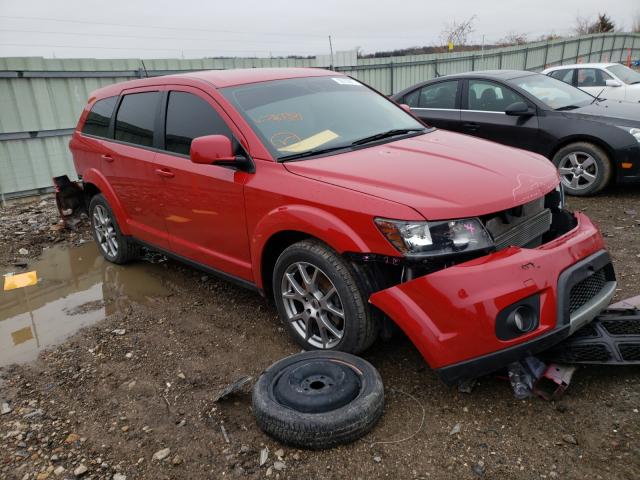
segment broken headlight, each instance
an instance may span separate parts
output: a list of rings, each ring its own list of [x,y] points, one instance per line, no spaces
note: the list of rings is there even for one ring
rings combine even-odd
[[[413,256],[418,257],[443,255],[472,252],[478,250],[487,250],[493,248],[493,241],[479,219],[475,218],[427,222],[390,220],[376,217],[375,222],[379,229],[394,247],[404,255],[409,257]]]

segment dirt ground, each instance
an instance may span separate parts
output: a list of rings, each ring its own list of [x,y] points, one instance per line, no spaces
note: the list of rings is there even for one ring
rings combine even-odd
[[[150,266],[149,273],[167,292],[146,303],[129,302],[91,327],[85,328],[62,344],[40,354],[37,362],[3,367],[0,371],[0,479],[86,478],[124,480],[139,479],[269,478],[276,479],[457,479],[476,478],[505,479],[640,479],[640,368],[583,368],[577,371],[565,396],[557,403],[539,399],[515,400],[507,382],[494,376],[483,378],[470,395],[445,386],[426,366],[419,354],[404,337],[377,343],[364,356],[380,370],[386,388],[386,412],[377,427],[361,441],[327,451],[296,450],[276,443],[257,428],[252,417],[250,393],[246,390],[214,403],[215,393],[244,374],[256,377],[271,363],[298,350],[280,325],[275,309],[259,296],[170,261]],[[570,207],[586,211],[602,230],[615,263],[619,284],[618,299],[640,294],[640,188],[618,188],[591,199],[569,199]],[[90,238],[83,227],[78,232],[58,231],[53,201],[36,202],[0,209],[0,266],[2,272],[27,270],[44,248],[56,243],[70,249]],[[269,451],[267,463],[259,467],[259,452],[266,447]]]

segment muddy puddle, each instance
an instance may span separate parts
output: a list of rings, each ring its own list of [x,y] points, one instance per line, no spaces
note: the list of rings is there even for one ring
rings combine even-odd
[[[138,262],[123,267],[104,261],[93,242],[74,248],[54,247],[44,251],[40,259],[29,264],[27,271],[36,271],[38,282],[33,285],[6,291],[0,290],[0,366],[31,361],[37,357],[39,351],[60,343],[81,328],[95,323],[133,303],[147,304],[167,295],[169,291],[162,277],[167,272],[158,265]],[[1,275],[9,272],[0,272],[0,287],[5,280]]]

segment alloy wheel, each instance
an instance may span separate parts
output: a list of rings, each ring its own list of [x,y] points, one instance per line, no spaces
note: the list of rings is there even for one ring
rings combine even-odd
[[[594,157],[588,153],[580,151],[576,151],[568,154],[561,159],[558,165],[558,171],[561,177],[563,184],[568,188],[574,190],[584,190],[591,187],[597,181],[599,172],[598,165]]]
[[[117,232],[116,232],[114,223],[109,213],[105,207],[99,204],[95,206],[93,213],[93,224],[99,246],[100,246],[104,253],[111,257],[116,257],[118,252]]]
[[[309,344],[316,348],[323,349],[329,349],[335,347],[341,340],[345,331],[345,315],[343,305],[336,287],[322,270],[315,265],[305,262],[294,262],[287,268],[281,282],[281,294],[288,320],[292,325],[297,333]]]

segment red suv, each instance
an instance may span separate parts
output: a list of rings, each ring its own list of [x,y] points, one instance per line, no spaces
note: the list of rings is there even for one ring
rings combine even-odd
[[[557,172],[545,158],[532,153],[425,126],[404,109],[358,81],[334,72],[314,69],[251,69],[203,72],[144,79],[104,87],[93,93],[81,116],[70,144],[80,184],[57,178],[61,211],[70,216],[86,207],[100,251],[110,262],[123,263],[134,259],[143,245],[258,291],[275,301],[281,319],[303,348],[362,352],[394,324],[401,328],[447,383],[479,375],[560,341],[594,318],[609,302],[617,283],[599,231],[584,214],[566,212]]]

